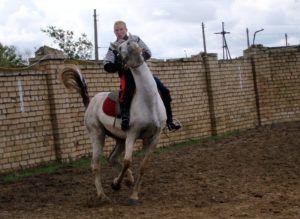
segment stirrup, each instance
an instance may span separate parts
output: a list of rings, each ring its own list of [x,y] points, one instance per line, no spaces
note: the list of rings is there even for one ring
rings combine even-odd
[[[125,131],[129,129],[129,121],[130,123],[129,117],[123,117],[120,119],[122,119],[121,124],[121,128],[124,132]]]
[[[175,132],[181,128],[182,128],[182,125],[180,121],[176,119],[173,119],[173,124],[177,126],[180,126],[180,128],[176,129],[171,129],[171,131],[168,125],[166,125],[163,130],[163,131],[165,134]]]

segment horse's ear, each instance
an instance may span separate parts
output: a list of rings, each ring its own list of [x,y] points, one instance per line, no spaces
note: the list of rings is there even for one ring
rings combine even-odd
[[[110,48],[114,50],[117,50],[117,46],[118,47],[115,43],[110,43]]]
[[[132,37],[131,33],[128,33],[128,38],[129,40],[133,40],[133,35]]]

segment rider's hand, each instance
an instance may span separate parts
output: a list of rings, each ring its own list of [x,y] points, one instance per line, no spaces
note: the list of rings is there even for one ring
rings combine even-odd
[[[104,70],[110,73],[115,73],[118,69],[117,70],[117,65],[113,63],[109,62],[111,63],[106,63],[104,66]]]

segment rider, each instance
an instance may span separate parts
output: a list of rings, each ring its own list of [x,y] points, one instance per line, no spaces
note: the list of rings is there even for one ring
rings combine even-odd
[[[127,130],[129,127],[130,115],[129,111],[131,102],[134,94],[135,88],[135,82],[132,74],[129,68],[122,61],[120,56],[117,51],[110,47],[109,48],[104,60],[104,70],[110,73],[118,72],[119,76],[121,80],[120,89],[121,89],[119,98],[121,106],[121,114],[122,122],[121,126],[123,130]],[[171,101],[172,101],[169,90],[158,78],[154,76],[158,89],[161,94],[162,99],[166,109],[167,119],[167,126],[170,131],[180,129],[181,125],[173,122],[171,106]],[[114,44],[120,44],[128,39],[126,23],[123,21],[116,21],[114,25],[114,32],[117,38]],[[136,41],[142,50],[142,55],[145,61],[151,58],[151,52],[147,45],[137,36],[132,35],[135,41]]]

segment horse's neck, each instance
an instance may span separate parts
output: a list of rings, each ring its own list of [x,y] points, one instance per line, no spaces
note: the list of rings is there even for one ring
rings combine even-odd
[[[155,93],[157,92],[157,88],[156,83],[152,74],[149,68],[145,62],[143,64],[136,68],[132,69],[132,71],[136,86],[136,91],[138,96],[139,92],[140,94],[147,95],[147,94],[151,96]]]
[[[132,110],[134,111],[133,116],[134,118],[142,121],[146,121],[148,123],[156,123],[156,125],[161,126],[162,122],[166,120],[166,112],[158,91],[157,85],[151,72],[146,63],[143,63],[142,65],[136,68],[132,69],[133,76],[135,80],[136,88],[136,93],[132,103]]]

